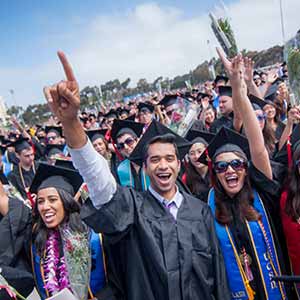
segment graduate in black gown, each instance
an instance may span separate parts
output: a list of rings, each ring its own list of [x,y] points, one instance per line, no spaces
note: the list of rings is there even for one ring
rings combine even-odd
[[[2,238],[0,245],[0,262],[1,274],[8,282],[13,287],[24,296],[28,296],[32,290],[34,285],[34,281],[31,272],[31,266],[29,263],[30,260],[28,251],[32,225],[31,222],[31,210],[18,199],[8,197],[4,191],[2,184],[0,182],[0,235]],[[7,300],[11,299],[5,290],[0,290],[0,300]]]
[[[14,145],[17,158],[19,159],[19,163],[13,166],[13,170],[8,174],[8,179],[11,184],[15,186],[15,187],[21,194],[24,199],[28,199],[28,190],[31,184],[34,177],[36,171],[37,165],[34,159],[34,152],[32,147],[29,143],[27,139],[21,138],[12,144]]]
[[[91,200],[86,202],[82,209],[82,216],[87,224],[98,232],[103,232],[110,246],[108,261],[115,263],[108,269],[108,279],[117,294],[117,299],[128,299],[132,300],[183,299],[204,299],[225,300],[230,299],[225,272],[223,259],[215,232],[212,215],[207,205],[192,196],[178,190],[175,183],[180,167],[179,153],[173,135],[165,135],[156,137],[147,143],[149,145],[139,154],[144,154],[143,165],[150,178],[151,184],[149,189],[145,192],[137,192],[131,188],[119,186],[111,174],[106,160],[96,152],[88,140],[77,116],[80,105],[79,87],[77,83],[71,67],[63,53],[59,51],[59,57],[66,73],[67,81],[45,88],[44,92],[52,111],[60,120],[64,127],[65,136],[67,141],[74,165],[80,172],[88,186]]]

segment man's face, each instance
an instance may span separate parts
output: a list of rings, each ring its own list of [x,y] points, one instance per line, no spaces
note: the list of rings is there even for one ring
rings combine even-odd
[[[17,156],[20,161],[21,165],[25,166],[26,167],[31,167],[33,163],[34,159],[34,153],[32,148],[28,148],[21,151]]]
[[[138,140],[130,134],[129,134],[126,133],[121,136],[117,138],[117,148],[123,157],[128,158],[133,151],[137,144],[137,142]]]
[[[139,119],[140,123],[147,125],[151,123],[152,119],[152,114],[149,110],[145,110],[140,112],[139,113]]]
[[[144,163],[144,166],[146,173],[150,178],[151,185],[154,190],[162,196],[167,199],[171,199],[174,195],[176,191],[176,187],[175,183],[180,169],[180,162],[176,156],[175,148],[173,144],[161,143],[155,143],[150,145],[148,149],[148,153],[146,163]]]
[[[219,108],[222,115],[228,115],[233,111],[232,102],[232,98],[228,96],[221,96],[219,100]]]
[[[50,132],[52,131],[48,132],[47,136],[46,136],[48,144],[59,144],[60,142],[60,136],[59,138],[55,132]]]

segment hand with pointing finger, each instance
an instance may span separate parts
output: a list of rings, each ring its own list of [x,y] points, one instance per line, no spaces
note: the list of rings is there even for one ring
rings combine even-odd
[[[66,76],[66,80],[61,81],[58,83],[44,88],[44,94],[47,100],[49,106],[54,115],[60,120],[62,124],[75,120],[77,117],[78,111],[80,107],[80,102],[79,87],[75,77],[71,66],[63,52],[59,51],[58,56],[61,62]]]
[[[84,146],[87,142],[87,138],[84,130],[79,120],[78,116],[78,112],[80,108],[80,98],[79,87],[75,77],[71,66],[63,52],[59,51],[58,56],[62,64],[65,73],[66,79],[56,84],[44,88],[44,94],[47,100],[49,106],[52,112],[59,120],[62,124],[65,138],[69,147],[74,148],[80,148]]]

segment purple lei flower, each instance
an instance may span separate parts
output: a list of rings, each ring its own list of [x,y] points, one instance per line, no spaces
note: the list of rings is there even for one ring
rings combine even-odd
[[[46,257],[43,263],[44,270],[45,282],[44,288],[49,291],[50,295],[52,295],[67,287],[68,289],[70,286],[64,257],[60,258],[59,251],[59,232],[55,230],[50,230],[46,244]]]

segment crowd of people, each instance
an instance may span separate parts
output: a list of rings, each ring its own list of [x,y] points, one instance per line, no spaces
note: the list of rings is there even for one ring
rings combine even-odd
[[[283,63],[267,72],[254,69],[254,61],[240,55],[228,60],[222,50],[216,49],[226,72],[190,90],[184,89],[161,94],[154,93],[131,100],[127,103],[116,102],[110,107],[102,107],[101,111],[81,111],[79,87],[72,69],[64,53],[57,52],[65,72],[66,80],[44,88],[45,98],[52,112],[51,122],[24,127],[14,118],[12,130],[2,130],[1,140],[0,229],[2,240],[0,247],[0,275],[21,294],[28,296],[35,287],[41,299],[47,299],[68,288],[78,299],[126,299],[130,300],[153,299],[218,299],[259,300],[300,299],[300,124],[300,107],[290,99],[287,65]],[[181,124],[184,118],[181,107],[183,100],[198,113],[188,123],[184,134],[174,131],[174,124]],[[10,299],[12,293],[1,285],[0,299]]]

